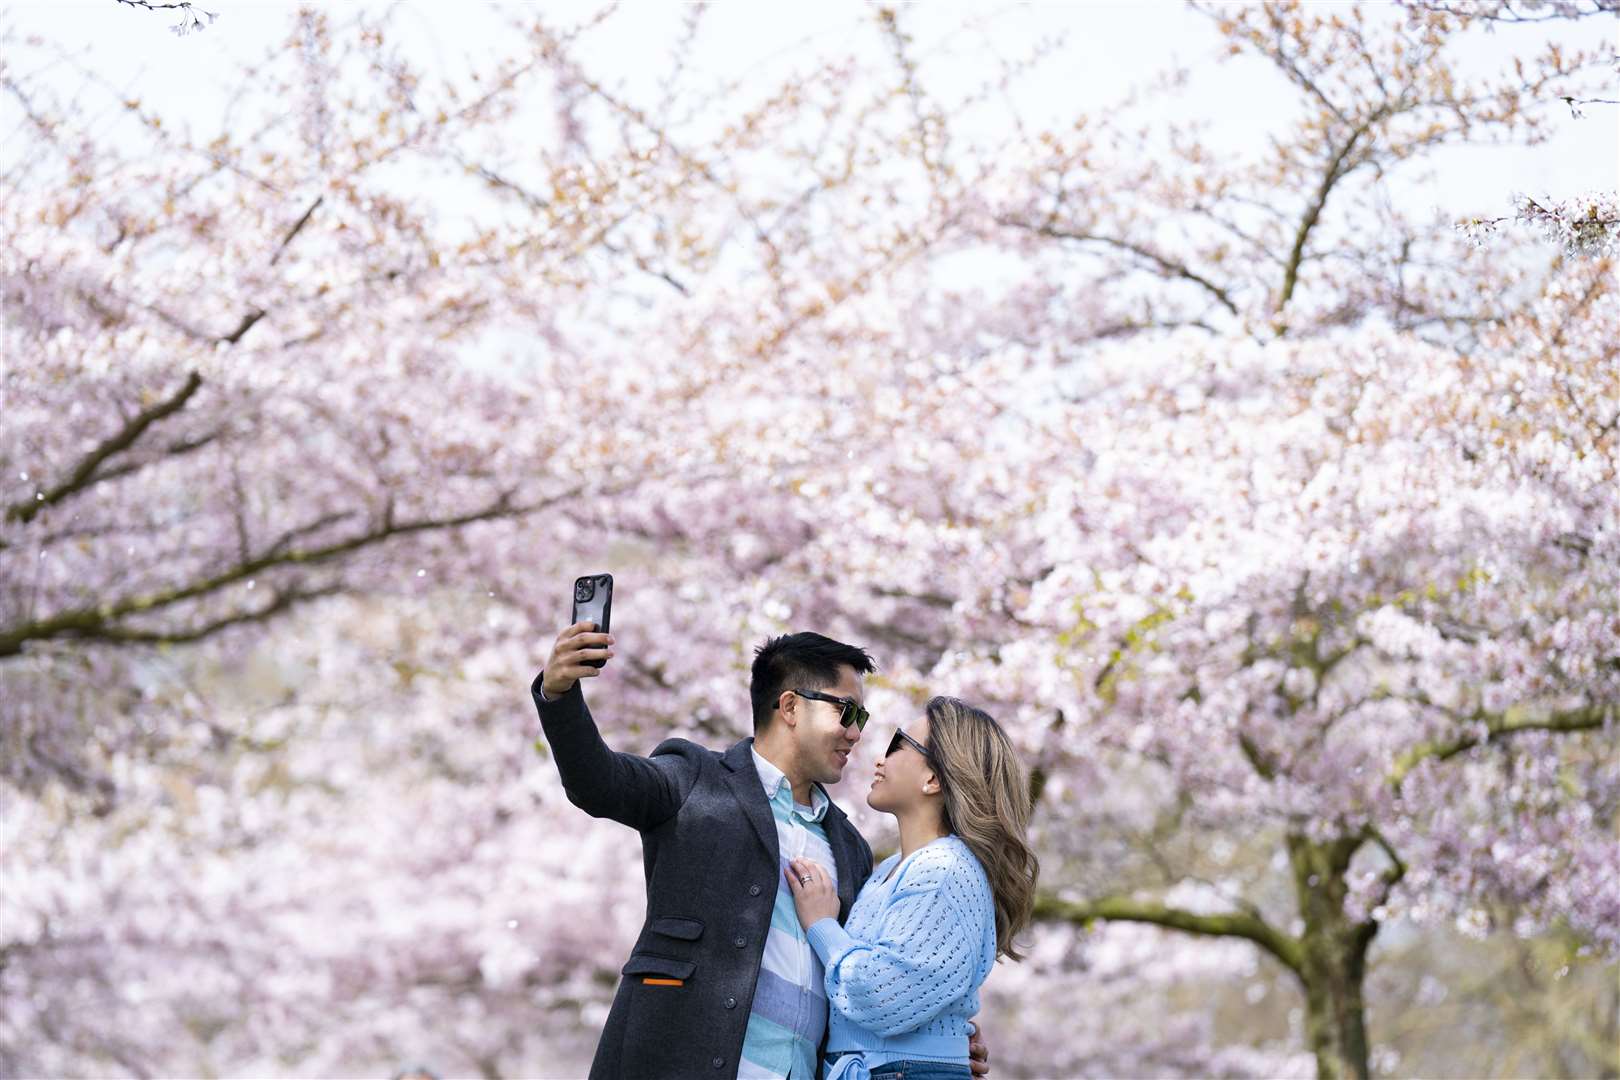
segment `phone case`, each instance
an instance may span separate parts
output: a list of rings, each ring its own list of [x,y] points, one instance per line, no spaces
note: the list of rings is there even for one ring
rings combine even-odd
[[[589,620],[596,624],[596,632],[610,633],[613,584],[612,575],[604,573],[578,577],[574,583],[573,602],[571,624]],[[584,661],[588,666],[602,667],[606,661]]]

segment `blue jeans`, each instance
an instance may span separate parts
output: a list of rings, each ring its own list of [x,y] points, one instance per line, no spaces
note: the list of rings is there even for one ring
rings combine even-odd
[[[903,1059],[889,1062],[871,1068],[871,1080],[971,1080],[970,1066],[963,1064],[951,1064],[928,1061]],[[829,1066],[844,1054],[835,1052],[827,1057]]]
[[[971,1073],[969,1066],[926,1061],[906,1060],[896,1060],[872,1069],[872,1080],[969,1080]]]

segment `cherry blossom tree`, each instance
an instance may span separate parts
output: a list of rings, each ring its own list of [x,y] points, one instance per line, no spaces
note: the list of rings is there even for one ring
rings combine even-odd
[[[1613,547],[1617,514],[1615,307],[1608,260],[1530,271],[1436,258],[1452,238],[1388,209],[1386,186],[1402,161],[1494,125],[1536,138],[1539,121],[1525,104],[1589,62],[1549,51],[1537,73],[1472,87],[1451,70],[1445,45],[1458,26],[1439,13],[1393,30],[1290,4],[1215,13],[1236,54],[1264,57],[1300,92],[1308,112],[1251,167],[1213,158],[1198,142],[1171,142],[1172,169],[1147,154],[1148,140],[1082,128],[1040,159],[1031,196],[998,222],[1098,256],[1098,276],[1074,280],[1075,292],[1133,275],[1165,282],[1137,316],[1103,313],[1099,326],[1118,336],[1179,324],[1180,336],[1088,355],[1088,369],[1045,419],[997,439],[996,418],[1033,412],[1018,400],[1064,379],[1063,347],[1018,348],[964,376],[955,393],[972,401],[944,426],[966,431],[945,503],[900,540],[918,571],[898,587],[908,600],[873,619],[915,630],[920,609],[936,611],[940,636],[914,650],[916,687],[948,685],[1022,711],[1032,751],[1045,757],[1042,806],[1056,819],[1044,842],[1082,870],[1054,870],[1049,919],[1134,921],[1253,943],[1298,979],[1319,1076],[1369,1074],[1363,988],[1368,950],[1382,922],[1397,915],[1479,917],[1483,897],[1511,899],[1527,926],[1570,924],[1611,957],[1620,905],[1612,833],[1618,793],[1612,742],[1620,695]],[[1277,845],[1276,873],[1247,882],[1202,855],[1215,836],[1265,836]],[[1133,168],[1128,186],[1098,160],[1113,152]],[[1096,847],[1102,828],[1136,836],[1137,845]],[[863,476],[879,505],[893,466]],[[916,531],[935,540],[932,557],[916,560]],[[893,500],[914,514],[929,503],[906,491]],[[1133,786],[1172,794],[1120,803]],[[1008,461],[1011,442],[1040,451]]]
[[[1447,49],[1464,25],[1439,12],[1401,26],[1281,4],[1213,13],[1236,55],[1270,62],[1305,103],[1304,116],[1249,161],[1095,121],[1039,141],[1026,193],[1011,185],[980,211],[996,224],[962,242],[976,251],[1011,242],[1028,267],[1015,310],[969,310],[923,281],[896,306],[916,316],[815,387],[815,396],[866,404],[894,434],[889,452],[855,467],[807,461],[792,482],[840,512],[843,527],[784,563],[783,608],[869,633],[906,660],[890,677],[912,695],[947,686],[1015,711],[1040,769],[1051,894],[1040,909],[1048,919],[1136,921],[1254,944],[1298,981],[1318,1075],[1367,1075],[1370,1065],[1363,992],[1369,948],[1385,920],[1453,915],[1472,927],[1490,898],[1512,902],[1525,929],[1567,923],[1613,957],[1616,670],[1615,541],[1617,386],[1611,264],[1487,263],[1461,250],[1447,220],[1411,221],[1389,198],[1402,163],[1454,141],[1500,134],[1539,139],[1567,81],[1613,61],[1552,51],[1494,82],[1463,79]],[[1274,871],[1247,882],[1203,856],[1213,838],[1235,834],[1275,843]]]
[[[430,73],[408,59],[388,18],[363,14],[342,25],[309,10],[224,103],[220,131],[200,136],[83,70],[84,93],[124,118],[113,134],[40,72],[63,62],[52,43],[8,39],[0,79],[22,138],[8,146],[4,252],[4,508],[0,536],[0,630],[8,893],[0,942],[0,1061],[11,1074],[387,1069],[411,1039],[486,1073],[534,1067],[600,1019],[610,936],[634,926],[622,844],[602,843],[602,877],[562,903],[553,879],[584,869],[552,814],[535,816],[541,791],[505,706],[526,681],[538,628],[555,626],[555,583],[607,537],[655,536],[669,548],[727,543],[740,514],[722,420],[733,370],[773,347],[913,241],[856,239],[834,270],[813,273],[798,205],[838,190],[852,161],[888,140],[877,104],[853,99],[836,68],[793,77],[714,112],[707,85],[648,109],[618,98],[580,63],[597,23],[567,27],[524,15],[511,25],[508,54],[467,73]],[[378,609],[435,601],[467,622],[433,625],[428,652],[484,675],[448,708],[430,710],[408,648],[344,650]],[[250,663],[264,648],[309,682],[257,703],[198,685]],[[736,279],[767,292],[751,318],[715,327],[696,309],[672,317],[650,352],[647,321],[667,319],[662,297],[719,308]],[[798,170],[792,202],[759,183],[785,156]],[[460,730],[477,747],[463,763],[424,748]],[[537,926],[595,928],[538,949]],[[567,1037],[535,1026],[535,1013],[575,1016]],[[665,677],[649,662],[636,674],[649,696],[664,694]],[[694,554],[689,568],[736,564],[725,550]],[[725,337],[730,361],[709,366],[703,348]],[[504,642],[498,676],[473,658]],[[715,513],[679,523],[683,500]],[[684,579],[672,557],[668,594]]]
[[[653,290],[687,297],[682,277],[729,259],[774,295],[750,325],[724,327],[744,356],[770,347],[827,304],[800,291],[839,288],[838,275],[811,274],[791,213],[739,190],[726,154],[767,156],[789,114],[836,92],[837,73],[824,72],[736,112],[733,138],[686,149],[676,131],[594,85],[568,52],[574,36],[542,21],[518,27],[525,50],[462,83],[436,83],[389,49],[386,26],[365,16],[337,32],[323,14],[307,12],[211,141],[173,132],[134,97],[122,101],[138,145],[96,140],[89,127],[9,68],[4,82],[31,142],[9,174],[21,195],[6,204],[7,461],[0,654],[31,689],[17,698],[6,775],[27,789],[50,777],[91,788],[71,695],[86,680],[127,687],[122,648],[251,642],[249,630],[325,597],[451,580],[496,585],[522,557],[523,524],[543,515],[557,544],[676,475],[687,492],[724,478],[722,455],[690,439],[734,372],[687,362],[713,332],[694,317],[657,356],[638,355],[638,320],[613,314]],[[530,93],[552,101],[555,148],[508,168],[501,125],[534,122]],[[829,155],[860,149],[828,120],[820,142]],[[490,340],[507,358],[472,368],[459,357]],[[537,354],[513,360],[512,334],[545,343]],[[859,286],[874,270],[855,259],[839,268]],[[672,431],[665,418],[685,411],[695,423]],[[139,725],[124,723],[107,737],[134,739]],[[440,213],[440,203],[469,206],[465,217]],[[581,346],[600,334],[617,344]]]

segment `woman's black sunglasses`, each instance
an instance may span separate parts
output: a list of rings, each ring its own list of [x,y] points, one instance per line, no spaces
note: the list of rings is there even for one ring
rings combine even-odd
[[[859,703],[852,699],[835,696],[818,691],[795,688],[791,691],[803,698],[820,700],[841,706],[840,725],[846,728],[853,724],[859,731],[863,731],[870,717],[868,711]]]
[[[927,747],[914,739],[897,727],[884,755],[885,758],[891,756],[904,745],[909,745],[927,760],[931,761]]]

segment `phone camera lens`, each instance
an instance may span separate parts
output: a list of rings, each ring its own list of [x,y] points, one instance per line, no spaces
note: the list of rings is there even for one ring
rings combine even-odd
[[[585,602],[590,600],[594,596],[595,588],[594,583],[588,579],[576,582],[575,599],[579,602]]]

